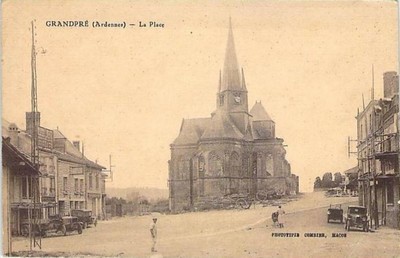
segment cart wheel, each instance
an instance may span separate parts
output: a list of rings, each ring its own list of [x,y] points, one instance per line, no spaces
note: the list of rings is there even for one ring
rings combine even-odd
[[[236,202],[236,204],[237,208],[241,208],[244,209],[247,205],[247,203],[245,199],[238,199]]]

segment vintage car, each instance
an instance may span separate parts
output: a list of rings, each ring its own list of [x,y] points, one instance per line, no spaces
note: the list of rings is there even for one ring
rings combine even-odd
[[[32,225],[32,229],[31,234],[40,235],[43,237],[45,237],[52,233],[57,233],[61,232],[64,236],[68,232],[77,231],[78,235],[82,233],[83,223],[79,222],[77,217],[68,216],[61,217],[57,215],[55,216],[51,216],[47,219],[39,219],[36,223]],[[27,220],[22,227],[22,236],[29,236],[29,232],[30,224]]]
[[[367,214],[367,210],[365,207],[361,206],[348,206],[346,218],[345,223],[345,228],[348,231],[353,228],[361,229],[366,232],[370,231],[369,230],[369,222]]]
[[[77,231],[78,234],[82,234],[83,223],[79,221],[77,217],[71,216],[63,216],[62,219],[61,231],[65,236],[67,232]]]
[[[329,223],[333,220],[340,221],[340,223],[343,223],[343,208],[342,210],[341,205],[336,205],[334,206],[330,205],[327,212],[327,222]]]
[[[88,227],[88,225],[92,225],[97,226],[97,219],[96,217],[92,215],[92,210],[82,209],[71,210],[71,215],[77,217],[79,222],[81,222],[83,223],[83,227],[84,229]]]

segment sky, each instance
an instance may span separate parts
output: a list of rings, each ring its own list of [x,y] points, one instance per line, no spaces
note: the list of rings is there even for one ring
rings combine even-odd
[[[57,128],[71,140],[84,141],[85,155],[108,168],[110,153],[115,166],[113,182],[108,182],[106,186],[124,188],[133,186],[167,188],[169,146],[178,135],[183,118],[209,117],[214,110],[220,70],[223,66],[229,20],[231,16],[239,65],[244,68],[249,99],[249,109],[257,100],[261,102],[276,124],[276,136],[285,139],[287,154],[293,173],[300,176],[300,191],[311,191],[314,178],[328,172],[341,172],[358,164],[355,156],[348,157],[347,137],[356,138],[356,120],[357,108],[362,108],[362,94],[367,104],[371,98],[372,64],[374,68],[375,97],[380,98],[383,93],[383,72],[397,70],[397,3],[390,1],[200,1],[39,1],[3,1],[3,36],[2,43],[3,57],[2,100],[3,118],[25,129],[25,112],[30,110],[31,63],[31,42],[30,21],[35,20],[36,31],[38,90],[38,106],[41,113],[41,126],[53,129]],[[47,27],[46,21],[87,21],[136,23],[125,28],[61,27]],[[164,24],[163,28],[138,28],[139,20],[143,23],[155,22]]]

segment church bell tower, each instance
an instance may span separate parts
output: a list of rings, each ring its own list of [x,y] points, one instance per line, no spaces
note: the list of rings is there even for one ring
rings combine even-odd
[[[236,54],[233,33],[231,19],[229,19],[229,29],[224,65],[222,73],[220,71],[219,86],[217,96],[217,109],[229,115],[239,130],[245,135],[246,130],[249,123],[248,102],[247,90],[245,82],[243,67],[240,71]]]

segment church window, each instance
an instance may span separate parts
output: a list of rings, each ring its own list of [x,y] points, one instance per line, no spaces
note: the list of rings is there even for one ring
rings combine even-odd
[[[267,176],[272,176],[274,175],[273,162],[273,156],[270,154],[269,153],[266,157],[266,170]]]
[[[205,170],[205,161],[203,156],[200,156],[199,159],[198,168],[199,174],[199,178],[204,178]]]
[[[221,159],[216,153],[213,152],[209,154],[209,168],[206,172],[206,176],[211,177],[219,177],[223,175],[223,163]]]
[[[176,175],[176,179],[181,180],[185,180],[189,178],[190,168],[190,160],[186,160],[183,158],[179,158],[178,161],[178,167]]]
[[[234,152],[233,152],[231,156],[231,168],[230,175],[233,177],[238,177],[240,172],[240,164],[239,157],[238,153]]]

